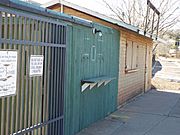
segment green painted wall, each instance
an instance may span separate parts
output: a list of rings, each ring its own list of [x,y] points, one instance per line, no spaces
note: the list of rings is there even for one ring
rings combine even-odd
[[[94,25],[95,28],[102,31],[103,35],[101,38],[98,34],[92,34],[92,28],[90,28],[73,24],[68,26],[68,36],[67,43],[68,41],[67,54],[67,78],[65,96],[65,135],[72,135],[77,132],[86,127],[90,124],[98,120],[103,118],[112,112],[116,110],[117,106],[118,83],[119,49],[119,42],[120,42],[119,38],[120,36],[118,32],[110,28],[105,27],[101,25]],[[101,76],[106,76],[115,77],[117,78],[108,84],[109,85],[98,87],[100,88],[94,88],[91,90],[88,89],[81,93],[81,79],[87,79],[95,77]],[[94,51],[91,51],[93,47]]]

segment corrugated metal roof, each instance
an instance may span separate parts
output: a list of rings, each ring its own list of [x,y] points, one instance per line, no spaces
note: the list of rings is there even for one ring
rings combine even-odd
[[[79,18],[69,15],[55,11],[45,8],[43,7],[48,7],[59,3],[62,2],[63,4],[79,10],[86,13],[99,18],[106,21],[116,25],[127,29],[135,32],[140,35],[145,36],[149,38],[156,39],[155,36],[151,36],[150,34],[146,33],[146,35],[144,35],[144,31],[139,29],[139,28],[122,22],[118,20],[111,18],[99,13],[93,11],[79,6],[63,0],[53,0],[46,4],[42,6],[40,6],[36,4],[28,3],[23,1],[17,0],[1,0],[1,2],[0,4],[3,5],[10,7],[34,13],[41,15],[45,15],[45,16],[54,18],[64,20],[62,21],[66,21],[78,24],[87,26],[88,27],[93,27],[93,23],[94,22]]]
[[[77,5],[66,1],[64,0],[53,0],[41,6],[45,7],[49,7],[52,6],[56,4],[61,4],[72,8],[88,14],[98,18],[100,19],[108,22],[119,26],[124,28],[135,32],[139,34],[140,35],[141,35],[145,36],[149,38],[155,39],[155,37],[153,34],[151,37],[151,35],[147,33],[144,35],[144,31],[135,26],[128,24],[113,18],[107,16],[91,10]]]
[[[45,7],[49,7],[51,6],[59,3],[60,4],[73,8],[88,14],[96,17],[109,22],[120,26],[131,30],[137,32],[139,30],[138,27],[136,27],[132,25],[130,25],[126,23],[124,23],[120,21],[115,19],[99,13],[88,9],[77,5],[63,0],[53,0],[41,6]]]

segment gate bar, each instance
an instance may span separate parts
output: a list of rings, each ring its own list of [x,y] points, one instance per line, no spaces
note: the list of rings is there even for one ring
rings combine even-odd
[[[39,124],[30,127],[21,131],[17,131],[19,132],[12,134],[15,135],[23,135],[30,132],[35,130],[36,129],[41,128],[39,127],[43,127],[50,124],[60,120],[64,118],[64,116],[59,116],[61,117],[58,117],[54,119],[49,120],[42,123],[37,123]]]

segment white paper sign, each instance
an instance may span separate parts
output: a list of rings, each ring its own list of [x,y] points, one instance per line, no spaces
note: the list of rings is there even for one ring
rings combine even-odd
[[[17,51],[0,51],[0,97],[2,97],[11,95],[15,95],[16,93],[16,88],[17,72]]]
[[[31,78],[33,76],[42,76],[43,72],[43,56],[41,55],[31,55],[30,60],[30,74]]]

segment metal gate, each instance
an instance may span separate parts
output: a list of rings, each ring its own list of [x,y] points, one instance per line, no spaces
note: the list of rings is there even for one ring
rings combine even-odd
[[[65,78],[65,70],[66,36],[66,25],[62,24],[57,20],[50,18],[48,18],[23,11],[24,12],[10,8],[2,7],[0,9],[0,50],[18,50],[17,83],[17,90],[15,96],[4,97],[0,97],[0,134],[3,135],[13,134],[17,135],[21,134],[50,135],[63,135],[63,114],[64,94],[65,84],[64,86]],[[40,55],[44,57],[43,63],[43,76],[29,76],[30,64],[30,57],[33,55]]]

